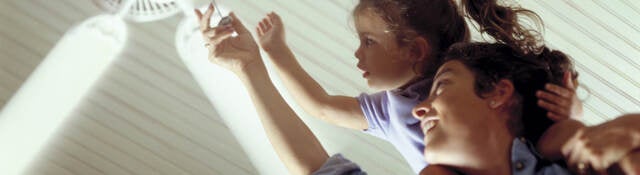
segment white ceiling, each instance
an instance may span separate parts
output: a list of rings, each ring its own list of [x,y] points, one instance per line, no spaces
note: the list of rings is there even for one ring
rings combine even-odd
[[[175,29],[182,16],[178,15],[160,21],[144,23],[129,22],[129,39],[124,53],[103,76],[41,154],[28,174],[258,174],[256,170],[208,100],[175,51]],[[591,91],[585,101],[585,122],[591,124],[601,123],[623,113],[640,111],[640,20],[640,0],[542,0],[538,1],[517,1],[523,6],[537,12],[545,22],[545,38],[548,44],[569,54],[575,59],[581,83]],[[220,0],[219,4],[235,11],[250,30],[267,12],[274,11],[280,13],[286,25],[288,41],[304,67],[332,94],[356,96],[360,92],[369,92],[355,67],[353,52],[356,47],[357,39],[349,22],[349,12],[355,0],[259,0]],[[83,20],[102,13],[91,1],[63,0],[1,0],[0,5],[0,89],[0,106],[4,106],[56,43],[69,28]],[[330,126],[301,113],[331,153],[342,152],[372,174],[412,174],[392,145],[361,133]],[[200,5],[208,3],[201,0],[196,3]]]

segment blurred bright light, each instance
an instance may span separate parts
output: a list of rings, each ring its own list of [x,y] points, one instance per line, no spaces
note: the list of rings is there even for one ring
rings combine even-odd
[[[198,28],[195,15],[188,15],[178,26],[176,38],[176,44],[177,50],[183,61],[198,83],[222,120],[224,121],[240,144],[254,166],[260,174],[275,175],[288,174],[285,167],[277,156],[265,133],[256,111],[247,91],[241,81],[231,72],[208,61],[208,51],[204,46],[204,42]],[[217,19],[212,19],[212,24],[217,24],[218,16]],[[223,8],[221,12],[226,12]]]
[[[0,174],[5,175],[21,174],[33,160],[56,130],[65,120],[95,82],[124,48],[127,35],[125,23],[119,18],[112,15],[102,15],[88,19],[76,27],[69,30],[60,40],[34,71],[0,113]]]

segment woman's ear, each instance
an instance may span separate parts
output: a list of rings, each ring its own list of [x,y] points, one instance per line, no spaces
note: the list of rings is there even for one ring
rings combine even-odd
[[[415,38],[411,46],[411,58],[415,60],[417,62],[422,62],[426,60],[430,55],[429,54],[431,47],[426,39],[426,38],[420,36]]]
[[[497,83],[495,84],[494,89],[493,91],[489,93],[487,100],[489,100],[489,107],[493,109],[496,109],[503,106],[504,105],[509,103],[512,98],[514,94],[514,88],[513,84],[510,80],[502,79]]]

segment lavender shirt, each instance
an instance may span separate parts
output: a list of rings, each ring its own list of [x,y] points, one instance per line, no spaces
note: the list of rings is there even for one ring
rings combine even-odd
[[[375,136],[390,142],[401,154],[415,172],[419,173],[427,164],[423,156],[424,145],[423,140],[424,136],[420,128],[420,121],[412,116],[412,109],[420,102],[427,98],[431,83],[431,79],[426,79],[412,84],[403,90],[395,90],[387,91],[371,94],[362,94],[357,98],[361,108],[368,123],[368,128],[364,132]]]

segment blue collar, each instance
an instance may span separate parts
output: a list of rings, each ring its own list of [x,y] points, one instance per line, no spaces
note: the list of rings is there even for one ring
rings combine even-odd
[[[557,164],[554,164],[549,162],[545,162],[537,152],[534,146],[524,138],[520,137],[513,140],[512,144],[511,155],[511,169],[513,175],[545,175],[549,174],[558,175],[568,175],[570,174],[567,169]]]

